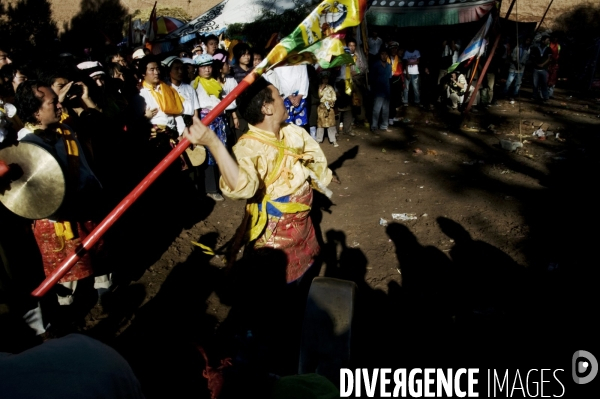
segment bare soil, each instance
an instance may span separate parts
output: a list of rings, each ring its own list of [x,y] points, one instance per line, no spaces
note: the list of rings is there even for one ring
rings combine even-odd
[[[412,106],[399,111],[400,122],[376,135],[363,126],[355,126],[356,137],[341,135],[336,149],[325,140],[322,146],[341,185],[332,183],[333,197],[315,196],[312,215],[322,247],[322,255],[315,267],[319,275],[351,280],[357,284],[354,366],[363,367],[528,367],[553,367],[556,363],[568,371],[571,354],[597,339],[597,301],[594,297],[597,235],[595,176],[598,170],[598,137],[600,100],[557,89],[556,98],[543,105],[524,98],[513,104],[506,100],[464,118],[440,108],[430,111]],[[224,270],[223,254],[205,255],[192,240],[218,249],[230,240],[242,217],[244,203],[228,200],[219,203],[193,197],[184,198],[157,190],[143,199],[147,205],[139,211],[146,223],[124,233],[114,234],[126,250],[114,267],[126,276],[114,295],[113,306],[96,307],[87,318],[86,332],[115,346],[128,359],[141,380],[148,398],[175,397],[208,397],[206,382],[202,377],[204,361],[194,345],[204,345],[215,364],[223,354],[221,332],[235,313],[235,293],[250,301],[258,291],[238,289]],[[511,153],[501,148],[499,139],[523,142],[523,147]],[[560,135],[541,140],[531,135],[541,125],[542,130]],[[393,213],[415,215],[417,220],[394,220]],[[254,304],[271,317],[273,303]],[[293,352],[298,346],[291,335],[287,341]]]

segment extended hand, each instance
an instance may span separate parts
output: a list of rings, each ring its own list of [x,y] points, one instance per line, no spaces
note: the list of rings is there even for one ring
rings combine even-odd
[[[216,141],[214,140],[220,141],[219,140],[215,133],[205,125],[195,116],[193,118],[193,124],[184,130],[184,135],[192,144],[209,146]]]
[[[152,108],[154,109],[147,109],[145,113],[145,117],[148,119],[152,119],[158,113],[158,109],[156,108]]]
[[[70,82],[63,86],[59,92],[58,96],[58,100],[61,104],[65,101],[67,94],[73,83],[74,82]]]

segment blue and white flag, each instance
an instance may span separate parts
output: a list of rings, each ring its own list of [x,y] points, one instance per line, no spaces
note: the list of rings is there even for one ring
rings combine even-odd
[[[492,15],[489,15],[488,19],[484,25],[477,34],[471,41],[459,57],[456,63],[452,64],[448,69],[448,73],[450,73],[456,69],[462,62],[475,57],[479,58],[483,53],[484,55],[486,42],[485,38],[488,32],[491,25],[492,19]]]

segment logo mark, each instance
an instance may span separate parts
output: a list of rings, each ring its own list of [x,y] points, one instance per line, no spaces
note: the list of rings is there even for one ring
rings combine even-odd
[[[586,384],[592,381],[596,376],[598,372],[598,362],[596,358],[590,352],[583,350],[579,350],[574,353],[572,359],[572,375],[573,379],[576,384]]]

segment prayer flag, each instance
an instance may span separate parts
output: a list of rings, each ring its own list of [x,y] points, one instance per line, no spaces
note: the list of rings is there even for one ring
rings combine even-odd
[[[299,26],[289,35],[281,40],[256,68],[256,72],[261,75],[266,71],[280,65],[295,65],[301,63],[311,63],[318,62],[323,67],[332,67],[354,62],[351,57],[344,58],[343,45],[339,37],[332,36],[346,28],[359,25],[364,17],[367,6],[367,0],[325,0],[317,6]],[[334,57],[341,57],[338,62]]]
[[[492,20],[492,16],[490,15],[485,23],[475,37],[474,37],[455,63],[448,68],[448,73],[452,72],[464,61],[475,57],[479,58],[484,53],[486,41],[485,38],[489,29],[491,25]]]
[[[157,2],[155,2],[154,6],[150,15],[146,30],[146,39],[148,42],[152,42],[155,38],[157,33],[158,28],[157,21],[157,17],[156,8]]]
[[[354,60],[352,56],[345,51],[345,46],[343,40],[343,35],[337,34],[327,37],[304,49],[299,51],[295,51],[289,54],[278,66],[305,64],[313,64],[318,63],[322,69],[334,68],[346,64],[354,64]]]

